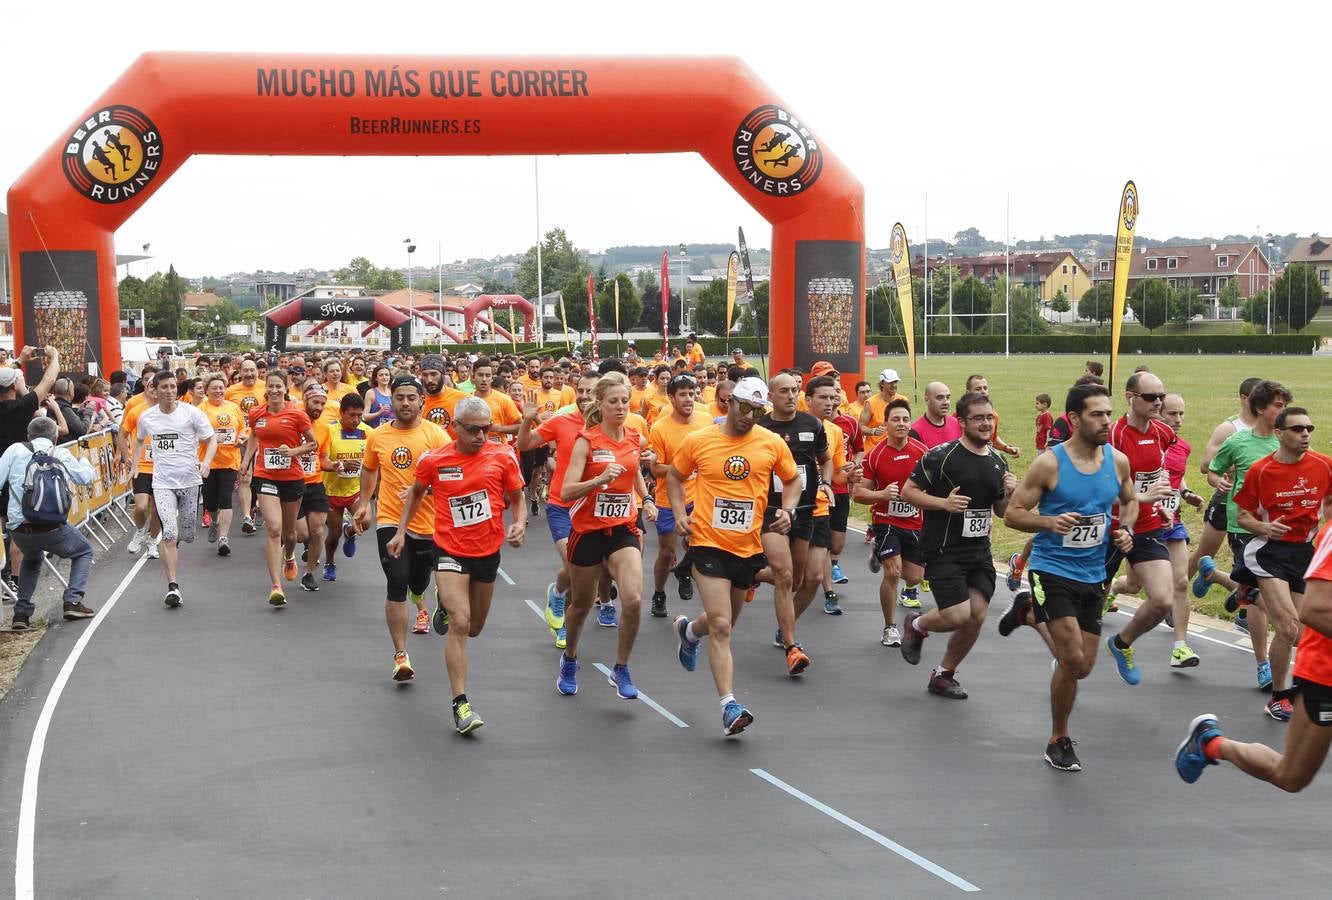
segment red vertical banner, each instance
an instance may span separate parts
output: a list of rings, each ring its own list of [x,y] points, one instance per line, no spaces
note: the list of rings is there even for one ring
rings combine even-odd
[[[661,307],[663,350],[665,352],[668,339],[668,316],[670,293],[669,264],[669,256],[667,251],[663,251],[661,267]]]
[[[594,360],[599,359],[597,324],[594,299],[595,291],[594,276],[589,273],[587,283],[587,297],[592,356]]]

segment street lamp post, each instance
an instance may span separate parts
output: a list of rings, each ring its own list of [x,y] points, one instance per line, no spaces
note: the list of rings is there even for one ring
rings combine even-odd
[[[1275,242],[1272,234],[1266,235],[1266,243],[1269,251],[1268,258],[1268,262],[1269,268],[1267,280],[1267,323],[1266,334],[1272,334],[1272,290],[1271,269],[1274,252]]]
[[[687,247],[685,243],[681,243],[679,249],[679,253],[681,268],[681,275],[680,288],[681,292],[680,317],[680,334],[685,333],[685,291],[687,280],[686,263],[688,262]]]
[[[952,262],[954,254],[953,249],[950,247],[947,253],[948,264],[949,302],[949,332],[950,336],[954,334],[953,325],[953,311],[952,307],[953,297],[953,264]]]
[[[417,248],[410,237],[403,240],[406,247],[408,263],[407,268],[408,295],[410,315],[414,318],[414,299],[413,294],[412,255]]]

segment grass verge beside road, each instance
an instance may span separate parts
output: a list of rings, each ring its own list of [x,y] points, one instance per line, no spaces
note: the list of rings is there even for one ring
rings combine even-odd
[[[25,660],[41,638],[47,626],[44,619],[36,619],[27,630],[20,632],[0,631],[0,699],[4,698],[12,687]]]

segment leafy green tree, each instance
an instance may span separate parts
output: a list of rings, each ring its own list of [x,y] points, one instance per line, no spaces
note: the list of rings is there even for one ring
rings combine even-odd
[[[635,279],[636,286],[641,292],[651,287],[658,286],[658,276],[656,271],[652,269],[648,269],[639,272]]]
[[[1244,320],[1255,326],[1265,329],[1267,324],[1267,292],[1258,292],[1242,302],[1241,315]]]
[[[698,331],[721,336],[726,333],[725,323],[726,303],[726,279],[716,278],[702,288],[694,305],[694,320]]]
[[[1128,304],[1139,324],[1148,329],[1150,333],[1165,324],[1169,317],[1171,305],[1175,300],[1175,291],[1168,283],[1158,278],[1145,279],[1138,284],[1130,296]]]
[[[987,321],[985,314],[992,312],[993,288],[975,276],[970,276],[962,282],[954,284],[953,298],[953,313],[955,321],[968,333],[977,333],[983,329]]]
[[[589,329],[587,290],[588,272],[577,272],[566,279],[561,287],[569,329],[581,335]]]
[[[562,227],[548,230],[542,243],[541,260],[541,285],[545,291],[549,292],[564,284],[574,275],[581,272],[585,275],[586,263]],[[537,249],[534,244],[524,256],[514,280],[514,291],[525,297],[535,298],[538,291],[537,264]]]
[[[334,282],[341,285],[358,285],[370,290],[398,290],[406,287],[406,279],[403,273],[395,269],[381,268],[374,266],[367,257],[359,256],[353,258],[346,267],[338,270],[333,274]]]
[[[1313,267],[1303,263],[1290,263],[1274,282],[1272,290],[1274,321],[1286,323],[1288,330],[1301,331],[1317,312],[1323,301],[1322,287]]]
[[[1241,305],[1243,301],[1237,280],[1232,279],[1221,289],[1218,295],[1218,301],[1220,306],[1224,308],[1235,308]]]
[[[610,334],[614,331],[616,322],[614,284],[619,283],[620,301],[620,327],[625,331],[635,330],[643,314],[643,305],[632,279],[622,271],[604,284],[597,295],[597,309],[599,332],[603,334]]]
[[[1079,319],[1096,321],[1098,325],[1103,324],[1111,318],[1113,311],[1113,288],[1111,282],[1101,282],[1086,290],[1078,303],[1077,315]]]
[[[1071,305],[1068,298],[1062,290],[1056,293],[1050,304],[1050,308],[1053,312],[1061,314],[1069,312],[1071,308]]]
[[[1171,322],[1186,323],[1192,320],[1193,316],[1201,314],[1205,315],[1207,311],[1207,304],[1198,289],[1190,285],[1186,285],[1176,290],[1175,297],[1169,312],[1169,318]]]
[[[1038,294],[1035,289],[1026,285],[1013,284],[1010,290],[1008,300],[1009,334],[1046,334],[1050,332],[1050,326],[1040,314],[1041,306]],[[1002,312],[1004,308],[1004,285],[1002,277],[994,290],[993,303],[995,312]],[[988,333],[1004,334],[1005,324],[1002,319],[990,318],[982,330]]]
[[[485,279],[482,284],[482,292],[486,294],[507,294],[512,292],[512,287],[508,282],[496,277],[492,276]]]

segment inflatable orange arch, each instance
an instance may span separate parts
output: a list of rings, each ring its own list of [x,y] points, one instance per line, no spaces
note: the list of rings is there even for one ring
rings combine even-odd
[[[193,154],[390,156],[405,155],[519,155],[698,152],[772,227],[770,334],[771,366],[809,366],[825,358],[853,379],[863,366],[864,188],[805,121],[783,104],[742,62],[734,58],[468,57],[150,52],[141,56],[9,189],[8,202],[16,344],[55,344],[72,371],[94,363],[102,373],[121,367],[114,232]]]

